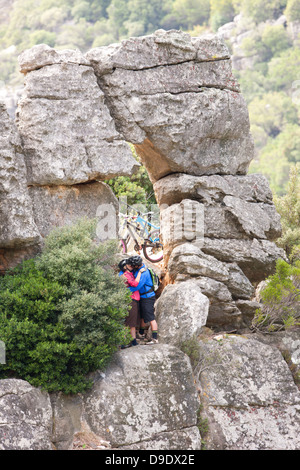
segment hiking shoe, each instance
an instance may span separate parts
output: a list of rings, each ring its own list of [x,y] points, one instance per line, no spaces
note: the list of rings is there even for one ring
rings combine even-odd
[[[129,348],[133,346],[130,342],[128,345],[123,345],[122,344],[121,349],[125,349]]]
[[[151,338],[148,342],[144,343],[147,345],[156,344],[158,344],[158,339]]]

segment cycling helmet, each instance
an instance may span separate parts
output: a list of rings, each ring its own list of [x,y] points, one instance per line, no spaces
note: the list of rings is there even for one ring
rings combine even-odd
[[[134,266],[141,266],[143,263],[143,259],[139,256],[136,255],[131,257],[127,260],[129,265]]]
[[[129,260],[128,259],[124,259],[120,261],[118,265],[118,268],[122,271],[126,270],[124,269],[127,264],[129,264],[128,262]]]

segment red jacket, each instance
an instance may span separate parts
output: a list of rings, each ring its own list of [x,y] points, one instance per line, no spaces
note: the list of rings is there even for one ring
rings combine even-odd
[[[126,285],[129,287],[137,287],[139,283],[135,280],[133,273],[129,272],[130,271],[125,271],[123,274],[123,275],[126,279]],[[138,301],[140,300],[140,294],[138,290],[137,290],[131,294],[131,298]]]

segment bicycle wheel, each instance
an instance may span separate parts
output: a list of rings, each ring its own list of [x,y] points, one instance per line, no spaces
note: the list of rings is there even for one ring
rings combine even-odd
[[[144,240],[143,249],[143,253],[146,259],[153,263],[157,263],[163,259],[163,245],[160,240],[160,233],[159,229],[154,231],[149,234],[149,238]]]

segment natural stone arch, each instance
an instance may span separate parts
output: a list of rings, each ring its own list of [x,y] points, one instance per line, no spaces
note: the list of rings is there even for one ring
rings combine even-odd
[[[150,36],[128,39],[119,44],[93,49],[84,56],[77,51],[57,51],[45,45],[36,46],[22,54],[19,59],[21,72],[26,75],[24,93],[17,110],[17,125],[21,139],[33,212],[40,232],[46,235],[51,223],[44,230],[43,218],[53,217],[53,225],[67,223],[78,215],[77,207],[85,196],[86,204],[80,207],[84,213],[87,206],[94,207],[103,198],[114,206],[116,200],[104,181],[116,175],[130,175],[137,167],[126,142],[132,142],[148,171],[159,205],[168,204],[161,215],[163,237],[165,223],[169,216],[193,207],[201,207],[205,214],[203,239],[200,248],[192,235],[170,244],[165,238],[165,264],[170,284],[157,303],[158,317],[173,311],[167,300],[172,298],[172,288],[184,310],[194,289],[210,299],[209,311],[194,312],[212,327],[230,329],[245,325],[257,306],[253,299],[255,285],[273,270],[276,260],[285,254],[272,242],[280,233],[280,221],[274,207],[268,183],[261,175],[247,175],[248,166],[254,155],[247,108],[231,69],[231,63],[228,49],[216,36],[193,38],[182,31],[158,31]],[[199,321],[193,321],[190,328],[184,327],[191,335],[199,329]],[[76,202],[67,221],[65,215],[70,199]],[[161,332],[162,341],[172,341]],[[179,318],[178,329],[184,326]],[[43,207],[48,208],[42,216]]]

